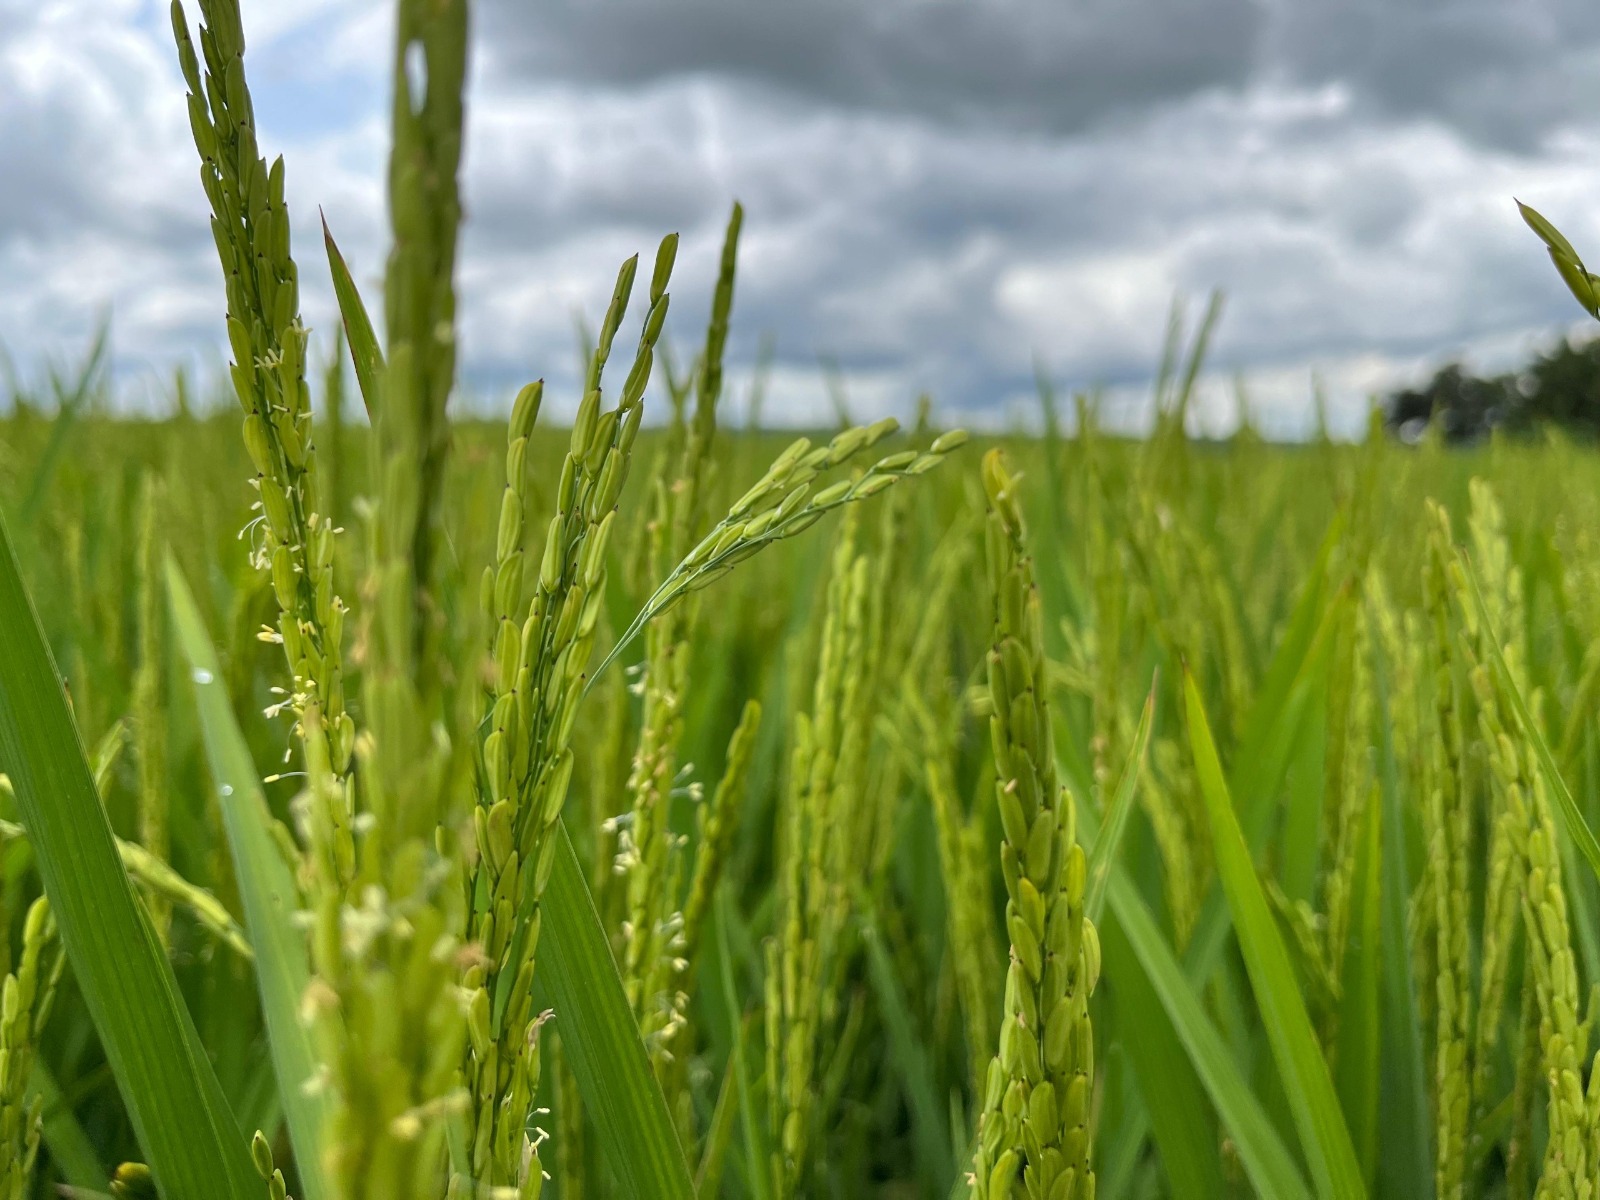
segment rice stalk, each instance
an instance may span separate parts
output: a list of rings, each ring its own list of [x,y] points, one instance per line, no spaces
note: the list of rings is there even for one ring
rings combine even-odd
[[[245,415],[242,435],[254,469],[259,515],[250,526],[252,565],[270,578],[280,615],[277,625],[262,636],[283,646],[291,681],[281,708],[292,713],[298,738],[321,737],[327,745],[304,750],[326,758],[337,783],[314,796],[329,807],[304,821],[310,837],[305,871],[328,887],[347,886],[353,872],[352,800],[348,778],[356,728],[345,708],[342,642],[346,607],[334,591],[333,568],[337,530],[321,506],[305,361],[308,335],[299,313],[298,271],[290,251],[290,221],[284,198],[284,166],[281,156],[269,168],[258,152],[253,106],[244,72],[245,41],[237,0],[200,0],[199,56],[180,0],[174,0],[171,11],[180,64],[187,85],[190,125],[201,160],[200,178],[212,210],[211,229],[224,276],[233,388]]]
[[[622,967],[631,1002],[659,1076],[665,1078],[674,1059],[673,1041],[684,1025],[682,979],[689,962],[680,899],[687,847],[669,828],[671,800],[680,775],[679,746],[690,670],[692,606],[688,602],[663,612],[645,631],[646,651],[639,683],[643,703],[639,736],[627,785],[631,808],[620,821],[616,868],[625,886]],[[668,571],[692,547],[699,533],[702,498],[716,430],[716,407],[721,395],[722,361],[733,294],[742,209],[736,204],[727,227],[705,344],[694,374],[695,404],[692,421],[685,422],[680,400],[667,454],[676,448],[678,459],[657,482],[649,554],[653,578]]]
[[[852,1018],[839,1029],[839,973],[848,912],[847,874],[842,871],[845,814],[862,797],[856,790],[864,715],[859,705],[867,559],[857,552],[855,520],[843,526],[835,547],[811,709],[797,714],[779,834],[777,936],[766,945],[766,1004],[769,1125],[776,1138],[770,1166],[772,1194],[784,1198],[804,1194],[830,1107],[827,1047],[847,1047],[852,1039]]]
[[[1430,537],[1424,573],[1430,638],[1429,672],[1435,705],[1431,725],[1432,749],[1426,763],[1423,816],[1427,842],[1428,883],[1431,894],[1436,1015],[1434,1068],[1436,1139],[1435,1189],[1439,1200],[1460,1200],[1465,1195],[1467,1152],[1472,1106],[1471,1034],[1472,1014],[1468,934],[1471,926],[1469,871],[1471,822],[1462,756],[1463,735],[1455,668],[1453,626],[1448,578],[1450,531],[1447,513],[1430,503]]]
[[[988,1070],[971,1181],[975,1198],[1002,1200],[1013,1194],[1093,1198],[1096,1180],[1090,1164],[1089,1097],[1094,1076],[1094,1052],[1088,1005],[1101,965],[1098,938],[1083,912],[1086,859],[1076,840],[1074,802],[1057,780],[1048,701],[1041,686],[1045,675],[1039,602],[1015,483],[997,450],[983,459],[984,483],[989,502],[989,576],[994,602],[994,644],[988,655],[991,742],[997,768],[996,797],[1004,833],[1000,859],[1007,892],[1006,925],[1012,943],[998,1051]]]
[[[541,922],[539,902],[554,861],[553,831],[571,779],[574,757],[570,743],[585,685],[605,585],[606,549],[642,415],[642,399],[668,303],[666,291],[678,239],[671,235],[661,243],[650,282],[649,305],[635,358],[616,408],[600,411],[602,375],[631,294],[637,259],[625,262],[588,368],[587,386],[562,467],[554,515],[547,533],[531,601],[522,620],[520,562],[515,551],[522,519],[520,486],[507,485],[498,541],[501,562],[491,594],[497,612],[494,696],[487,737],[483,743],[484,781],[474,813],[480,850],[466,893],[473,899],[468,935],[484,957],[468,968],[462,984],[469,994],[466,1075],[470,1096],[470,1152],[474,1179],[489,1185],[521,1188],[523,1196],[537,1196],[543,1169],[526,1125],[539,1078],[538,1030],[544,1018],[531,1010],[531,988]],[[531,431],[539,393],[525,388],[511,425],[510,474],[519,476],[517,444]]]
[[[0,1200],[24,1200],[31,1195],[42,1135],[42,1099],[31,1091],[32,1070],[38,1046],[65,964],[47,902],[41,897],[29,909],[24,923],[21,949],[14,970],[0,978]]]

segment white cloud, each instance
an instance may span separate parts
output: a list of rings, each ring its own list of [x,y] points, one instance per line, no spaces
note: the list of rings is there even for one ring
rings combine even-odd
[[[1390,29],[1423,37],[1435,18],[1347,0],[1343,41],[1274,5],[1229,10],[1228,38],[1152,45],[1116,4],[1093,5],[1070,40],[1032,0],[1009,0],[1029,38],[968,36],[972,69],[939,82],[964,47],[950,5],[909,5],[825,28],[816,16],[742,16],[735,35],[709,46],[690,34],[727,16],[720,0],[695,0],[670,28],[617,0],[596,7],[482,8],[466,162],[467,224],[460,267],[463,364],[475,394],[493,397],[532,373],[551,377],[556,409],[572,386],[577,311],[596,319],[621,259],[682,231],[671,334],[685,356],[699,340],[728,203],[737,196],[748,208],[731,353],[734,379],[746,379],[764,331],[777,338],[769,414],[812,420],[831,412],[817,359],[837,359],[856,407],[906,411],[923,388],[954,409],[1001,411],[1029,393],[1035,358],[1065,387],[1104,384],[1125,399],[1140,393],[1154,365],[1171,296],[1223,286],[1229,297],[1201,419],[1222,420],[1233,411],[1233,375],[1245,371],[1264,423],[1304,429],[1313,370],[1320,373],[1339,422],[1359,422],[1370,394],[1455,354],[1493,357],[1572,317],[1570,302],[1510,204],[1513,192],[1543,207],[1581,245],[1600,246],[1600,122],[1580,103],[1572,65],[1594,57],[1600,26],[1564,0],[1542,0],[1531,38],[1505,38],[1496,80],[1534,71],[1532,48],[1560,45],[1561,71],[1510,125],[1492,127],[1443,75],[1407,87],[1371,47]],[[101,307],[113,306],[123,374],[164,374],[172,360],[215,361],[221,341],[220,292],[163,6],[137,0],[0,0],[0,339],[24,361],[86,342]],[[389,6],[379,0],[247,0],[244,11],[263,147],[285,153],[308,321],[321,330],[333,323],[315,215],[321,205],[376,309],[383,246]],[[1049,74],[1098,45],[1120,82],[1103,97],[1040,100]],[[1494,55],[1494,14],[1468,0],[1455,2],[1462,32],[1446,47],[1457,63]],[[772,65],[781,42],[834,48],[855,28],[846,79],[813,55],[807,73]],[[1142,0],[1144,15],[1185,0]]]

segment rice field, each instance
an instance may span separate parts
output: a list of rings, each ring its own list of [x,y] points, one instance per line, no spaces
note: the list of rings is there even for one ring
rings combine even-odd
[[[663,363],[675,237],[594,282],[595,331],[570,427],[545,419],[542,382],[502,397],[503,420],[453,419],[456,192],[467,47],[465,0],[401,0],[397,76],[387,283],[363,298],[331,235],[316,258],[292,256],[284,171],[257,147],[236,4],[201,0],[198,26],[173,9],[233,356],[228,380],[157,420],[114,416],[97,349],[44,393],[13,387],[0,437],[0,1200],[108,1196],[186,1200],[467,1200],[647,1198],[1561,1198],[1599,1195],[1600,801],[1600,458],[1557,432],[1465,448],[1397,443],[1376,418],[1359,443],[1195,442],[1184,431],[1210,324],[1168,346],[1148,438],[1108,434],[1094,398],[1040,395],[1043,434],[973,437],[934,420],[848,422],[801,437],[718,423],[743,213],[734,206],[703,340]],[[310,334],[299,318],[301,272],[327,270],[339,296],[343,328]],[[1561,235],[1529,211],[1565,282],[1592,312],[1600,289]]]

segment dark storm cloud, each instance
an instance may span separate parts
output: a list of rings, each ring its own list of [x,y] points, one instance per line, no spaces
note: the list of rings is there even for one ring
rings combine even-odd
[[[515,231],[538,242],[682,226],[710,256],[720,207],[738,194],[752,213],[739,312],[747,329],[772,329],[795,370],[821,351],[860,371],[888,369],[960,406],[992,405],[1026,390],[1033,355],[1074,382],[1133,380],[1148,373],[1170,294],[1226,287],[1231,311],[1216,347],[1226,366],[1304,372],[1318,359],[1409,361],[1571,315],[1513,217],[1508,193],[1532,188],[1558,204],[1592,171],[1553,161],[1542,147],[1586,133],[1600,70],[1600,11],[1563,0],[1518,3],[1226,0],[1047,3],[1036,0],[898,0],[771,5],[729,0],[561,0],[537,5],[497,3],[482,10],[485,94],[554,97],[563,124],[509,130],[475,166],[479,244],[509,244]],[[687,290],[707,286],[689,255]],[[533,199],[516,192],[530,177],[540,181]]]
[[[811,101],[1063,132],[1076,130],[1110,112],[1179,97],[1210,86],[1237,86],[1249,76],[1263,22],[1263,8],[1252,0],[814,0],[798,3],[753,3],[748,0],[693,0],[665,5],[654,0],[560,0],[532,5],[505,1],[484,7],[482,18],[492,59],[507,73],[593,85],[640,85],[683,74],[704,73],[758,83]]]
[[[905,411],[922,388],[948,408],[991,413],[1028,402],[1036,359],[1063,385],[1145,386],[1173,295],[1227,289],[1228,311],[1215,347],[1219,397],[1234,370],[1248,372],[1261,405],[1305,415],[1311,370],[1321,371],[1337,408],[1358,416],[1369,391],[1456,352],[1505,354],[1575,313],[1509,202],[1514,193],[1546,207],[1581,246],[1600,244],[1600,11],[1572,0],[1304,0],[680,0],[484,0],[477,8],[460,279],[463,377],[487,401],[535,373],[552,378],[552,408],[574,391],[574,315],[598,318],[618,262],[674,229],[683,234],[669,331],[682,357],[701,337],[726,209],[736,196],[748,209],[730,352],[730,378],[747,380],[764,334],[776,339],[771,415],[827,419],[820,360],[836,362],[859,409]],[[87,337],[101,304],[114,303],[122,358],[216,360],[222,342],[217,283],[168,34],[149,0],[0,0],[0,342],[51,348]],[[388,0],[245,0],[262,145],[285,152],[308,320],[319,338],[334,322],[313,221],[322,205],[363,285],[376,290],[382,262]]]
[[[504,0],[485,6],[481,18],[494,67],[513,76],[597,86],[639,86],[680,75],[701,74],[744,80],[787,92],[799,100],[1066,134],[1209,89],[1275,78],[1306,84],[1340,83],[1377,115],[1439,119],[1484,142],[1523,149],[1600,100],[1600,7],[1583,0],[1143,0],[831,0],[789,4],[750,3],[746,0],[559,0],[531,5]]]
[[[1300,80],[1342,82],[1383,117],[1439,119],[1476,139],[1520,150],[1530,150],[1541,138],[1600,103],[1600,7],[1582,0],[1450,0],[1316,0],[1281,6],[1263,43],[1265,68],[1278,67]]]

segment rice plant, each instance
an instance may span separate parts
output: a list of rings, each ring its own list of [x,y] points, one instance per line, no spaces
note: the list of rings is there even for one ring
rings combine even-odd
[[[1201,447],[1184,430],[1218,303],[1186,344],[1175,313],[1148,439],[1113,437],[1093,396],[1075,397],[1071,436],[1045,386],[1043,435],[980,439],[919,416],[779,436],[722,422],[745,211],[732,207],[708,315],[672,309],[675,234],[620,266],[581,364],[572,426],[550,429],[540,379],[502,397],[503,423],[454,412],[458,178],[471,17],[466,0],[401,0],[397,12],[387,268],[376,322],[327,221],[315,261],[296,258],[282,162],[258,144],[238,4],[200,0],[198,24],[174,5],[173,28],[216,251],[231,362],[206,403],[186,380],[174,416],[133,422],[105,410],[99,342],[53,398],[16,392],[0,424],[0,1200],[106,1196],[184,1200],[549,1197],[1319,1197],[1556,1198],[1600,1191],[1600,842],[1599,670],[1600,459],[1557,433],[1463,448],[1395,443],[1376,419],[1360,442],[1270,446],[1251,429]],[[1598,284],[1553,224],[1523,208],[1570,291],[1593,314]],[[340,305],[338,330],[308,330],[298,305],[301,271],[326,265]],[[348,378],[367,419],[344,413]]]

